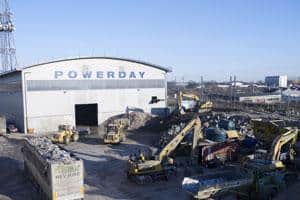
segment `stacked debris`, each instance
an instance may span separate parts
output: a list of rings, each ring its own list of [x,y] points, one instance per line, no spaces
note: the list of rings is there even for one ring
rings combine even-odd
[[[43,158],[49,163],[59,163],[63,162],[64,163],[68,163],[76,160],[75,158],[70,155],[70,153],[62,149],[58,146],[52,143],[51,140],[46,137],[29,137],[27,140],[29,144],[35,148],[36,150],[41,156]]]
[[[134,111],[135,112],[130,112],[128,115],[130,123],[128,129],[131,130],[136,130],[145,126],[150,119],[152,118],[150,114],[147,113]]]
[[[170,141],[184,128],[186,124],[184,123],[180,123],[179,125],[173,124],[170,129],[166,130],[168,131],[163,132],[162,136],[160,138],[159,143],[159,147],[162,148],[166,146],[169,142]]]

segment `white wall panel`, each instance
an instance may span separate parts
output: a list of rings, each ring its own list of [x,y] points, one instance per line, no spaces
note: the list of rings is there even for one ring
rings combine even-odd
[[[25,96],[27,100],[27,110],[28,128],[34,128],[36,132],[48,132],[56,130],[58,125],[64,123],[75,125],[75,104],[98,104],[98,123],[100,124],[111,116],[124,113],[127,107],[135,107],[143,109],[146,112],[151,112],[152,108],[165,108],[165,102],[163,101],[156,104],[149,105],[152,96],[156,96],[160,99],[166,99],[166,87],[158,88],[141,88],[119,89],[107,89],[103,88],[99,89],[90,89],[84,90],[76,89],[52,90],[46,87],[42,87],[35,90],[26,90]],[[59,62],[55,62],[24,69],[26,76],[25,82],[34,81],[68,81],[72,80],[73,82],[77,80],[79,84],[83,81],[109,80],[161,80],[166,81],[166,71],[154,67],[139,63],[121,60],[106,59],[86,59],[68,60]],[[118,77],[118,72],[125,72],[127,76],[123,78]],[[106,74],[110,72],[114,72],[114,78]],[[100,73],[104,76],[100,78],[98,73]],[[133,73],[136,75],[130,77],[128,76]],[[84,77],[83,74],[91,74]],[[76,77],[73,76],[76,71]],[[69,76],[70,71],[72,76]]]

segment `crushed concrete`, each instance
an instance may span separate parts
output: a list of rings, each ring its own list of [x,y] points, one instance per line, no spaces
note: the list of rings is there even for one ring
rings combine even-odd
[[[65,163],[75,161],[76,159],[70,155],[70,153],[62,149],[57,145],[52,143],[52,142],[49,138],[45,137],[29,137],[27,140],[30,145],[34,147],[37,151],[47,162],[52,163],[58,163],[62,162]]]
[[[133,111],[135,112],[130,112],[129,115],[130,124],[128,128],[128,130],[136,130],[145,126],[150,119],[151,121],[152,116],[148,113]]]

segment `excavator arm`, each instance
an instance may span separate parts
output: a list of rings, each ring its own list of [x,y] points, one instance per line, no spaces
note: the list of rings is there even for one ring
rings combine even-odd
[[[178,106],[180,107],[182,106],[182,102],[184,97],[198,102],[200,99],[198,96],[192,93],[185,93],[181,91],[177,94],[177,95]]]
[[[183,108],[183,104],[184,98],[192,100],[196,102],[195,108],[193,109],[198,110],[199,113],[207,112],[211,110],[213,106],[213,103],[210,101],[206,101],[206,102],[201,104],[200,102],[200,98],[196,94],[179,91],[177,95],[177,108],[181,114],[185,114],[185,110]]]
[[[295,144],[297,140],[298,133],[298,129],[289,129],[288,132],[285,133],[276,137],[273,142],[271,148],[270,152],[268,156],[270,160],[274,161],[278,161],[280,158],[280,153],[283,146],[288,143],[291,142],[291,144]]]
[[[203,136],[201,130],[201,122],[198,116],[192,120],[181,130],[179,134],[178,134],[163,148],[159,154],[159,161],[161,161],[165,158],[169,156],[176,148],[179,144],[190,131],[190,130],[194,128],[194,137],[203,138]]]

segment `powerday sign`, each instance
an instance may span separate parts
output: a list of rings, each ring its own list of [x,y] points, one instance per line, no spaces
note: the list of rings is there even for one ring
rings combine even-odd
[[[54,71],[54,79],[144,79],[145,75],[145,71],[94,71],[90,70],[78,71],[74,70],[66,71],[62,71],[56,70],[58,71]]]

